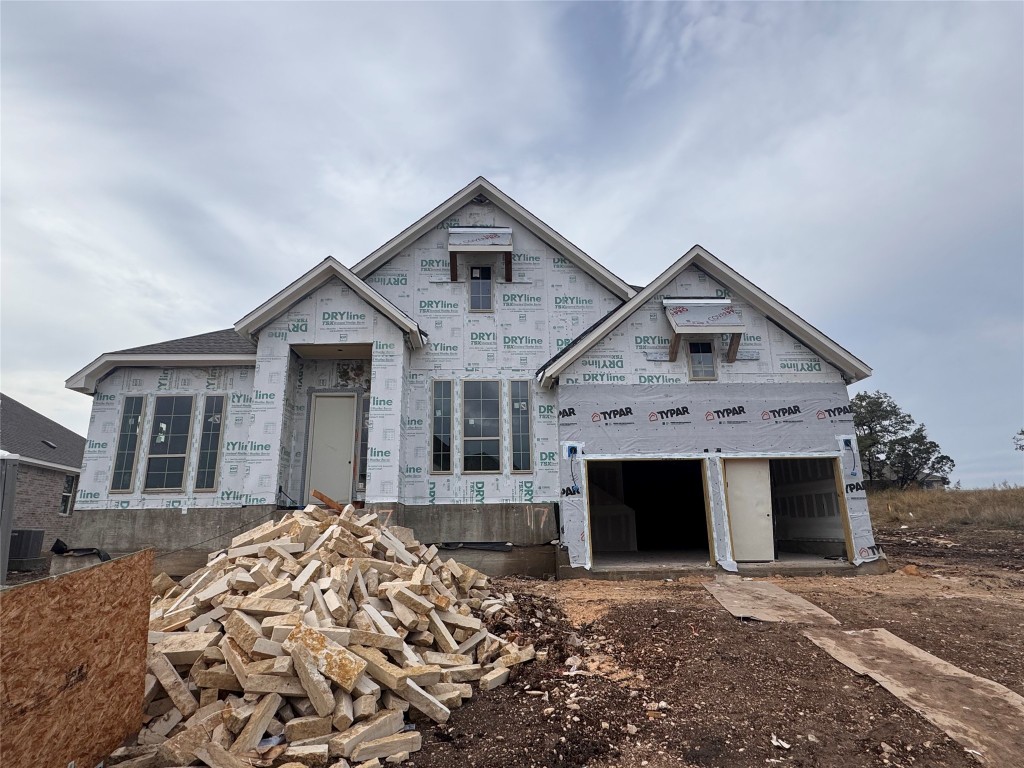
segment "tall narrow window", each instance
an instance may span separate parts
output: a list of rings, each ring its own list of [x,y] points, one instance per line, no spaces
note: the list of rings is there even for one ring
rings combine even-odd
[[[470,311],[488,312],[493,311],[491,267],[470,267]]]
[[[716,380],[716,374],[713,344],[709,342],[688,342],[688,348],[691,380]]]
[[[361,417],[359,422],[361,426],[359,444],[359,465],[357,479],[357,491],[365,492],[367,480],[367,465],[370,412],[370,398],[368,394],[364,394],[361,398]]]
[[[148,454],[148,462],[144,487],[146,491],[157,490],[179,490],[183,489],[192,416],[193,396],[158,396],[156,400]]]
[[[528,472],[532,470],[532,451],[530,417],[530,381],[510,381],[510,412],[512,472]]]
[[[128,396],[124,400],[112,475],[111,492],[130,492],[134,490],[134,475],[138,451],[144,404],[144,396]]]
[[[224,395],[206,396],[205,400],[197,470],[196,477],[195,490],[212,490],[216,488],[217,472],[221,443],[224,399]]]
[[[463,472],[501,472],[500,392],[501,385],[500,381],[463,381]]]
[[[452,471],[452,391],[453,381],[434,381],[432,387],[432,426],[431,471],[437,473],[447,473]]]
[[[77,477],[76,475],[66,475],[62,491],[61,501],[59,514],[62,516],[68,516],[71,514],[72,504]]]

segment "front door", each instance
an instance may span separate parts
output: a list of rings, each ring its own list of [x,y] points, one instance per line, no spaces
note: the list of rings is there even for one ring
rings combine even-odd
[[[312,399],[311,415],[307,453],[306,493],[307,503],[317,503],[311,492],[316,489],[342,504],[351,500],[355,430],[355,411],[356,399],[355,395],[313,394]]]
[[[734,459],[725,461],[726,498],[733,548],[734,559],[739,562],[774,561],[774,537],[771,498],[771,484],[769,463],[767,459]]]

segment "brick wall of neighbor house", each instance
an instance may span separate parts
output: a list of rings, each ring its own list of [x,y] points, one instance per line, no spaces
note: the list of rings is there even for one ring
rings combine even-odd
[[[60,516],[62,494],[67,473],[59,470],[50,469],[19,463],[17,475],[14,522],[13,529],[42,529],[46,532],[43,540],[42,551],[45,556],[56,538],[61,538],[72,547],[74,544],[68,540],[72,516]]]

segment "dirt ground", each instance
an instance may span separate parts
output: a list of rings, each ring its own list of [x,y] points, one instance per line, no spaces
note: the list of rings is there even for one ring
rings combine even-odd
[[[507,629],[550,650],[549,661],[527,664],[507,686],[480,694],[442,726],[422,722],[425,749],[414,755],[410,764],[423,767],[502,766],[526,768],[584,766],[713,766],[723,768],[772,765],[836,767],[881,766],[959,767],[979,764],[963,748],[869,679],[860,677],[803,638],[798,626],[736,620],[716,603],[696,577],[669,582],[634,582],[499,580],[504,589],[517,594],[522,618]],[[831,612],[847,629],[882,627],[956,665],[1024,694],[1024,532],[882,529],[877,534],[895,570],[883,576],[777,578],[776,583]]]

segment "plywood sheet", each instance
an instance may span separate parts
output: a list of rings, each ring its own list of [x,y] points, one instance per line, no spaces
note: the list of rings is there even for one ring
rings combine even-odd
[[[137,732],[141,725],[148,630],[148,615],[153,551],[147,551],[0,592],[0,754],[4,768],[36,768],[40,766],[64,766],[71,762],[90,768],[100,762],[129,735]]]
[[[930,654],[883,629],[845,631],[812,629],[803,632],[810,640],[857,673],[868,676],[962,745],[987,766],[1024,766],[1024,698],[998,683],[969,673]]]
[[[770,622],[786,622],[825,625],[838,625],[839,621],[822,609],[770,582],[744,580],[739,577],[719,577],[714,583],[705,583],[704,586],[721,605],[737,618],[747,618]]]

